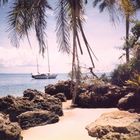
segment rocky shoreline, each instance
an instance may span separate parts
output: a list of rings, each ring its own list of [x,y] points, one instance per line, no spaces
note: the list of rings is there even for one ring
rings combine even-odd
[[[90,84],[88,83],[83,83],[78,89],[76,98],[75,103],[78,106],[76,107],[87,108],[110,108],[114,107],[118,108],[122,110],[127,110],[131,112],[136,112],[140,113],[140,89],[136,90],[137,89],[127,86],[121,87],[107,83],[102,82],[97,84],[90,82]],[[45,87],[45,93],[55,96],[59,95],[59,94],[65,98],[65,95],[67,100],[72,99],[72,94],[71,96],[70,89],[71,81],[64,81],[53,85],[49,85]],[[72,83],[72,87],[74,87],[74,83]],[[63,95],[64,93],[64,97]]]
[[[22,137],[20,135],[22,129],[27,129],[31,127],[55,123],[59,121],[59,117],[63,115],[62,102],[72,99],[72,95],[70,91],[71,83],[73,88],[75,84],[70,81],[63,81],[53,85],[49,85],[45,87],[45,93],[35,90],[28,89],[23,92],[23,97],[18,97],[8,96],[0,98],[0,122],[1,122],[0,133],[1,140],[22,140]],[[129,87],[120,87],[112,85],[108,83],[100,84],[96,85],[94,84],[89,84],[83,83],[78,89],[76,100],[77,107],[86,108],[110,108],[114,107],[123,110],[127,110],[131,112],[140,112],[140,93],[134,89]],[[100,127],[102,133],[105,127]],[[109,132],[112,130],[104,130]],[[140,134],[140,131],[137,133]],[[139,124],[138,128],[140,127]],[[129,114],[135,114],[131,113]],[[140,118],[137,119],[140,120]],[[92,135],[90,136],[96,136]]]
[[[49,124],[58,122],[59,120],[59,116],[63,116],[62,103],[59,99],[49,95],[36,90],[27,89],[29,90],[25,90],[23,94],[23,97],[18,97],[8,96],[0,98],[0,116],[2,116],[1,118],[3,121],[5,117],[6,119],[5,125],[6,124],[8,125],[4,127],[3,128],[3,124],[1,124],[0,131],[0,136],[1,140],[21,140],[20,134],[22,129],[28,129],[28,128],[36,126]],[[14,129],[17,133],[14,134],[14,133],[9,136],[9,132],[7,130],[11,131]],[[8,123],[7,124],[7,119],[10,122]],[[14,124],[16,121],[16,125]],[[11,126],[12,124],[12,128]]]

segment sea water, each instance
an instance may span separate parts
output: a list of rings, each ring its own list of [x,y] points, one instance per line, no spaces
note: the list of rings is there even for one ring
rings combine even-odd
[[[67,73],[59,74],[57,75],[56,79],[33,79],[31,76],[31,74],[10,74],[0,73],[0,97],[9,95],[18,96],[22,96],[24,91],[24,90],[29,89],[36,89],[40,91],[44,92],[44,87],[50,84],[54,84],[58,82],[59,81],[64,81],[70,79],[70,78]],[[101,73],[97,73],[95,74],[99,76],[97,77],[99,77],[103,74]],[[110,76],[110,73],[106,73],[107,76]]]
[[[58,82],[59,81],[65,80],[69,79],[68,74],[58,74],[56,78],[57,79],[42,79],[36,80],[38,79],[33,79],[31,76],[31,74],[0,74],[0,97],[8,95],[18,96],[22,96],[24,91],[24,90],[29,89],[36,89],[40,91],[44,91],[44,87],[49,84],[54,84]]]

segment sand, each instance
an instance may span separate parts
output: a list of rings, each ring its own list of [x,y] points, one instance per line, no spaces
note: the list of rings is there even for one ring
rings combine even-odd
[[[23,140],[95,140],[95,138],[89,136],[87,131],[85,128],[85,126],[94,121],[103,113],[118,110],[114,108],[110,109],[86,109],[74,108],[70,109],[69,106],[70,106],[70,102],[69,100],[66,104],[65,102],[63,107],[64,109],[64,116],[60,117],[60,121],[58,123],[42,126],[31,128],[27,130],[22,131]]]

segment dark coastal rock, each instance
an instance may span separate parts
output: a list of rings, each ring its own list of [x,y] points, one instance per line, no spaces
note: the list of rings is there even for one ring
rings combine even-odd
[[[107,93],[109,89],[109,86],[104,84],[100,85],[93,85],[95,84],[88,86],[88,88],[86,88],[90,91],[94,91],[96,94],[100,94],[103,95]]]
[[[63,94],[65,93],[56,93],[58,94],[54,95],[54,97],[60,99],[62,103],[63,102],[66,102],[67,100],[65,95]]]
[[[62,101],[61,103],[60,99],[56,98],[53,96],[47,95],[49,94],[44,94],[42,97],[33,99],[32,101],[34,105],[34,108],[41,109],[39,110],[44,110],[51,111],[60,116],[64,115],[63,114],[62,105]]]
[[[138,93],[134,93],[132,92],[126,95],[122,98],[119,100],[118,104],[118,108],[126,110],[130,110],[132,112],[139,112],[140,114],[140,94]]]
[[[23,97],[28,98],[28,100],[33,100],[33,99],[38,97],[38,98],[43,96],[43,93],[39,91],[35,90],[28,89],[23,92]]]
[[[26,129],[32,127],[40,125],[44,125],[58,122],[59,120],[59,116],[54,113],[53,113],[50,111],[28,111],[24,113],[23,113],[18,116],[18,121],[22,129]]]
[[[114,111],[116,112],[105,113],[99,118],[94,122],[88,125],[86,128],[88,131],[88,133],[90,136],[99,138],[101,140],[139,140],[140,138],[140,115],[139,115],[135,113],[130,113],[126,111]]]
[[[34,109],[31,102],[30,102],[26,99],[24,99],[20,97],[14,98],[16,97],[11,96],[8,96],[0,98],[0,111],[5,113],[10,115],[9,116],[9,117],[11,121],[17,121],[17,118],[16,117],[20,114],[24,112],[33,110]]]
[[[60,116],[64,115],[63,114],[62,107],[62,103],[59,99],[54,97],[40,92],[36,90],[33,90],[29,89],[25,91],[24,92],[24,97],[16,97],[8,96],[0,98],[0,111],[5,113],[8,114],[11,121],[17,121],[17,116],[18,116],[22,113],[29,111],[43,110],[50,111]]]
[[[73,88],[74,84],[75,83],[73,83],[69,80],[67,81],[63,81],[56,83],[58,84],[53,85],[49,85],[45,87],[45,93],[52,95],[56,95],[58,93],[64,93],[64,94],[68,100],[73,98],[72,97],[72,96],[70,92],[72,90],[70,90],[72,85]]]
[[[8,117],[3,115],[3,114],[0,113],[0,140],[22,140],[22,137],[20,136],[21,132],[21,130],[20,126],[16,123],[11,123],[8,118]]]
[[[107,85],[103,85],[103,88],[102,85],[100,85],[96,87],[94,86],[96,85],[91,85],[88,87],[87,88],[86,92],[80,93],[78,95],[76,99],[76,104],[80,107],[84,107],[91,108],[95,107],[98,108],[113,107],[117,107],[117,106],[119,99],[120,99],[126,95],[128,93],[125,90],[120,88],[120,87],[108,84]]]

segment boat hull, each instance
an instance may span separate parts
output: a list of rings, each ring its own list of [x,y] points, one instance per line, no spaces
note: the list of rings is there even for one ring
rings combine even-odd
[[[56,79],[57,75],[58,74],[48,74],[50,75],[42,74],[38,74],[36,75],[32,75],[32,78],[37,79]]]

